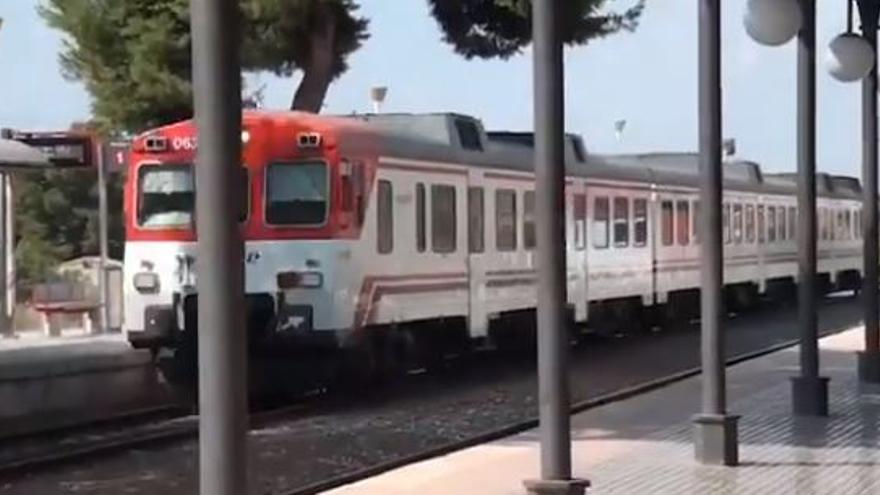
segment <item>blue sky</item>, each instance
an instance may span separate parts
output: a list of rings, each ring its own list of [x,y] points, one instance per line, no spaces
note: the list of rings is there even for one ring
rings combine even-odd
[[[651,0],[637,33],[626,33],[567,50],[567,130],[583,134],[590,150],[602,153],[693,150],[697,147],[696,64],[696,2],[692,0]],[[371,19],[371,39],[350,60],[351,69],[332,86],[327,99],[327,113],[369,112],[368,89],[375,84],[390,86],[385,111],[455,111],[479,116],[490,129],[528,130],[532,125],[530,53],[505,61],[464,61],[440,41],[440,33],[428,13],[426,0],[361,0],[362,12]],[[725,0],[724,4],[724,134],[737,140],[739,156],[761,162],[766,171],[794,170],[795,164],[795,43],[778,48],[763,48],[748,39],[740,23],[746,0]],[[71,121],[88,118],[90,101],[82,86],[61,78],[57,55],[63,43],[58,34],[46,27],[34,11],[39,0],[0,0],[0,16],[6,18],[0,37],[0,125],[26,129],[65,128]],[[825,73],[820,60],[818,85],[819,169],[833,173],[859,175],[860,166],[860,84],[839,84]],[[845,28],[845,2],[816,2],[820,4],[818,43],[822,57],[829,40]],[[297,79],[282,80],[266,74],[248,77],[250,86],[266,84],[267,107],[287,107]],[[622,140],[615,139],[613,122],[623,118],[629,122]],[[609,5],[624,7],[632,0],[612,0]]]

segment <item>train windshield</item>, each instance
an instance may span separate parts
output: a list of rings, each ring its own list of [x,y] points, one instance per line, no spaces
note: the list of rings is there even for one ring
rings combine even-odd
[[[191,167],[187,165],[175,165],[173,166],[146,166],[141,168],[139,176],[139,183],[138,222],[140,226],[153,228],[168,227],[185,227],[192,224],[195,198],[195,188]]]
[[[139,174],[137,216],[139,226],[150,228],[173,228],[190,227],[194,221],[195,197],[195,180],[191,165],[150,165],[141,167]],[[244,188],[238,221],[246,221],[249,209],[249,181],[247,169],[241,168],[241,183]]]
[[[329,195],[328,171],[325,162],[315,161],[271,164],[268,168],[266,180],[267,186],[266,211],[266,219],[268,223],[276,225],[323,225],[326,221]]]

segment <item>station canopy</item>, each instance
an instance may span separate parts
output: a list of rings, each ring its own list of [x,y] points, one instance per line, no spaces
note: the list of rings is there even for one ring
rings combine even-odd
[[[35,148],[16,140],[0,138],[0,169],[15,169],[48,168],[53,166],[45,154]]]
[[[117,172],[124,169],[127,162],[129,142],[123,141],[111,141],[103,142],[91,135],[72,132],[21,132],[4,129],[0,135],[0,171],[20,171],[50,169],[85,168],[93,168],[97,166],[97,153],[101,154],[108,171]]]

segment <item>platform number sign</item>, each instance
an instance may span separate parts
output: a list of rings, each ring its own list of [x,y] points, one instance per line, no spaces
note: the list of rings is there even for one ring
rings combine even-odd
[[[88,134],[69,132],[25,132],[3,129],[2,138],[18,141],[35,149],[44,155],[53,168],[96,168],[98,164],[97,159],[97,153],[101,153],[107,171],[112,172],[123,171],[127,166],[130,144],[126,141],[109,141],[98,144],[97,138]]]

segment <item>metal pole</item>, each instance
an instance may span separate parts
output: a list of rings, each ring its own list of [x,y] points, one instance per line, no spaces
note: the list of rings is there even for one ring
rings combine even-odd
[[[818,296],[816,274],[816,55],[815,43],[816,23],[816,0],[800,0],[803,22],[798,39],[798,103],[797,126],[798,182],[798,222],[799,248],[798,265],[799,269],[798,310],[800,333],[800,376],[792,380],[793,413],[797,415],[815,415],[824,416],[828,414],[827,390],[828,378],[819,377],[818,326],[817,312]]]
[[[874,49],[875,63],[868,76],[863,81],[862,94],[863,197],[862,219],[863,223],[863,278],[862,291],[865,331],[865,350],[858,355],[858,367],[860,380],[873,383],[880,383],[880,324],[878,320],[878,299],[880,295],[878,288],[878,265],[880,261],[878,254],[878,153],[877,147],[878,131],[877,73],[876,60],[878,18],[880,14],[880,3],[876,0],[860,0],[858,3],[862,25],[863,36]]]
[[[198,293],[200,446],[200,492],[204,495],[244,495],[247,489],[246,466],[247,402],[243,278],[243,244],[238,229],[238,198],[242,191],[238,173],[241,161],[241,98],[238,47],[239,24],[236,0],[191,0],[193,79],[195,113],[199,142],[196,170],[196,224],[198,235]]]
[[[723,279],[722,208],[722,114],[721,91],[721,21],[720,0],[699,0],[699,142],[700,164],[700,199],[703,206],[700,210],[701,233],[705,233],[701,247],[701,324],[702,402],[701,413],[695,416],[695,454],[699,463],[733,465],[738,463],[737,433],[737,417],[726,414],[724,339],[721,328],[724,314],[723,301]]]
[[[8,298],[8,276],[9,234],[10,230],[8,217],[7,184],[9,180],[9,172],[0,172],[0,205],[2,205],[2,218],[0,218],[0,236],[2,236],[2,241],[0,241],[0,260],[2,260],[3,267],[0,271],[0,287],[2,287],[2,297],[0,297],[0,334],[4,337],[12,337],[14,334],[8,314],[9,314],[8,307],[9,303]]]
[[[7,303],[7,316],[9,323],[9,330],[10,334],[15,335],[14,322],[16,299],[15,241],[15,204],[14,183],[11,173],[7,176],[5,191],[6,195],[6,200],[4,206],[5,210],[6,234],[5,244],[6,254],[5,264],[6,274],[6,286],[5,295]]]
[[[565,205],[564,198],[565,177],[564,132],[564,70],[562,37],[560,31],[560,2],[553,0],[537,0],[532,2],[534,43],[533,49],[536,201],[538,248],[538,306],[537,310],[539,405],[541,451],[541,480],[529,480],[525,482],[528,492],[534,494],[566,494],[583,493],[587,485],[586,480],[571,480],[570,406],[568,367],[568,333],[566,311]]]
[[[99,215],[99,245],[100,255],[98,273],[98,286],[100,302],[100,324],[98,329],[93,329],[93,332],[106,333],[109,329],[109,299],[107,277],[108,243],[108,214],[105,153],[105,147],[102,143],[96,142],[96,152],[98,183]]]

